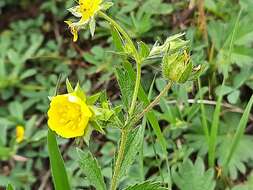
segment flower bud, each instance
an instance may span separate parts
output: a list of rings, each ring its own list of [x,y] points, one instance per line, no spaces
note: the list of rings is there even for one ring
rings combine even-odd
[[[179,38],[185,34],[177,34],[165,39],[167,40],[163,43],[165,44],[159,45],[157,42],[150,51],[149,58],[159,58],[164,57],[167,52],[170,51],[170,53],[173,53],[183,49],[186,49],[188,41],[186,41]]]
[[[177,83],[183,83],[187,81],[190,77],[192,73],[193,69],[193,65],[188,54],[186,50],[182,51],[184,52],[171,53],[173,54],[168,53],[163,57],[162,66],[162,68],[163,76],[167,79]]]

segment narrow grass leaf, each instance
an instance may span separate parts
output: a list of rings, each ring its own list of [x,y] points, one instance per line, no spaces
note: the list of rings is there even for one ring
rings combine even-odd
[[[231,146],[229,150],[228,155],[225,161],[224,167],[224,171],[227,171],[228,166],[231,159],[242,137],[244,133],[246,127],[250,112],[251,108],[253,104],[253,95],[248,103],[246,108],[240,121],[236,132],[233,138]]]
[[[218,100],[215,109],[213,117],[213,121],[211,127],[211,132],[209,140],[208,160],[209,167],[214,167],[215,157],[216,148],[217,142],[217,137],[219,125],[220,117],[221,108],[221,104],[223,96],[221,94],[218,98]]]
[[[57,144],[56,137],[54,133],[54,132],[49,129],[48,132],[48,147],[50,163],[53,181],[55,189],[56,190],[71,190],[67,174],[65,167],[64,162]]]
[[[205,108],[203,103],[201,102],[200,106],[201,112],[201,120],[203,128],[204,134],[205,134],[206,142],[209,143],[209,131],[206,117],[206,113]],[[198,78],[198,85],[200,91],[201,89],[201,85],[200,78]],[[203,94],[204,93],[200,92],[200,97],[202,101],[203,99]]]

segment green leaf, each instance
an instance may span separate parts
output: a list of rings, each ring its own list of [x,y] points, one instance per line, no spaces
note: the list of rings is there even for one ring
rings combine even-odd
[[[123,40],[120,34],[117,29],[113,26],[111,26],[111,30],[113,41],[115,47],[118,51],[123,52],[124,50]]]
[[[79,164],[81,168],[84,172],[88,179],[92,186],[93,185],[96,189],[97,190],[106,190],[106,186],[101,172],[101,169],[97,161],[87,149],[85,152],[79,149],[77,149],[77,150],[79,157]]]
[[[130,105],[131,101],[134,87],[134,83],[132,82],[130,77],[128,73],[122,68],[117,68],[116,71],[117,80],[120,88],[121,94],[121,98],[124,105],[127,110]]]
[[[214,172],[212,168],[205,172],[205,168],[203,160],[199,157],[198,157],[194,165],[189,159],[180,165],[178,170],[177,172],[175,168],[173,168],[172,173],[172,177],[177,187],[181,190],[214,190],[215,186],[214,176]]]
[[[166,188],[162,187],[161,188],[161,184],[157,182],[145,181],[147,182],[145,182],[131,186],[126,188],[125,190],[166,190]]]
[[[160,128],[159,123],[154,112],[152,111],[150,111],[150,112],[146,114],[147,118],[151,125],[154,131],[163,150],[163,153],[166,154],[167,154],[167,142],[164,137]],[[138,97],[144,104],[144,106],[148,106],[150,102],[147,95],[142,87],[141,85],[138,93]],[[130,63],[128,62],[124,62],[124,66],[126,70],[127,70],[131,80],[133,83],[135,80],[135,72],[132,67]]]
[[[94,129],[103,134],[105,134],[105,132],[102,127],[99,123],[98,121],[90,121],[91,124]]]
[[[121,177],[126,174],[128,170],[136,158],[136,156],[138,153],[140,149],[141,143],[143,141],[144,133],[144,125],[142,125],[136,129],[134,129],[134,131],[128,134],[125,150],[124,157],[124,159],[122,163],[120,173],[120,177]]]
[[[240,121],[235,135],[234,137],[230,148],[228,154],[226,161],[225,160],[224,170],[226,170],[233,155],[243,135],[245,130],[245,128],[247,124],[248,119],[251,109],[251,108],[253,104],[253,96],[252,96],[248,104]]]
[[[209,140],[208,157],[208,162],[210,167],[212,167],[214,166],[216,150],[217,143],[217,139],[219,127],[220,119],[221,106],[223,97],[222,94],[219,94],[219,95],[215,109],[213,116],[213,120],[212,122],[210,136]],[[222,85],[223,87],[224,85],[224,81]]]
[[[238,100],[240,95],[240,91],[238,90],[237,90],[233,91],[233,92],[229,94],[227,98],[228,98],[229,103],[234,104],[236,104]]]
[[[49,129],[48,132],[48,147],[50,164],[55,190],[71,190],[67,174],[65,167],[64,162],[57,144],[56,137],[54,133],[54,132]]]
[[[98,93],[97,93],[91,96],[87,97],[86,103],[89,105],[94,105],[101,95],[101,92],[100,92]]]
[[[147,58],[150,52],[150,47],[149,49],[148,45],[141,41],[141,42],[138,43],[139,47],[139,52],[140,56],[144,59]]]
[[[1,147],[0,145],[0,158],[4,159],[2,158],[6,159],[10,157],[14,152],[13,151],[10,147]]]
[[[8,184],[7,189],[8,190],[14,190],[13,186],[10,184]]]
[[[109,9],[109,8],[113,6],[113,2],[104,2],[101,6],[101,10],[105,11]]]
[[[237,185],[230,190],[252,190],[253,188],[253,174],[251,171],[251,173],[248,177],[247,181],[242,183],[242,184]]]

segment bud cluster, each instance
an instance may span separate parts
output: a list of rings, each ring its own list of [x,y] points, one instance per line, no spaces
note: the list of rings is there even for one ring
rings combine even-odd
[[[178,34],[167,38],[167,39],[164,44],[160,45],[155,44],[151,50],[149,56],[147,57],[151,59],[156,58],[161,58],[162,60],[162,72],[165,79],[178,83],[182,83],[186,82],[186,81],[196,77],[200,72],[198,71],[201,71],[201,67],[194,67],[189,53],[188,46],[188,41],[182,40],[181,37],[185,34]]]

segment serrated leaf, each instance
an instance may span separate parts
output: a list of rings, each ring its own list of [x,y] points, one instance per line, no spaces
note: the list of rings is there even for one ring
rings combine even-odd
[[[162,187],[161,188],[161,184],[157,182],[145,181],[147,182],[145,182],[131,186],[126,188],[125,190],[166,190],[166,188]]]
[[[141,125],[141,126],[130,133],[128,135],[125,149],[124,158],[123,162],[122,163],[120,173],[120,177],[121,177],[126,174],[128,170],[136,158],[136,156],[140,149],[141,142],[143,141],[144,134],[144,125]]]
[[[172,171],[172,176],[173,180],[177,186],[180,190],[214,190],[215,186],[214,176],[214,172],[213,169],[208,169],[210,170],[205,171],[204,163],[202,159],[198,157],[194,165],[191,160],[187,160],[179,166],[178,172],[174,167]]]
[[[134,84],[131,80],[127,72],[122,68],[117,68],[116,71],[117,82],[118,82],[120,88],[121,94],[121,98],[124,105],[126,109],[129,107],[132,97],[133,92]]]
[[[106,186],[101,172],[101,169],[97,161],[87,149],[85,152],[79,149],[77,149],[77,150],[79,157],[79,163],[80,167],[84,172],[87,178],[91,184],[92,185],[97,189],[95,190],[106,190]]]

